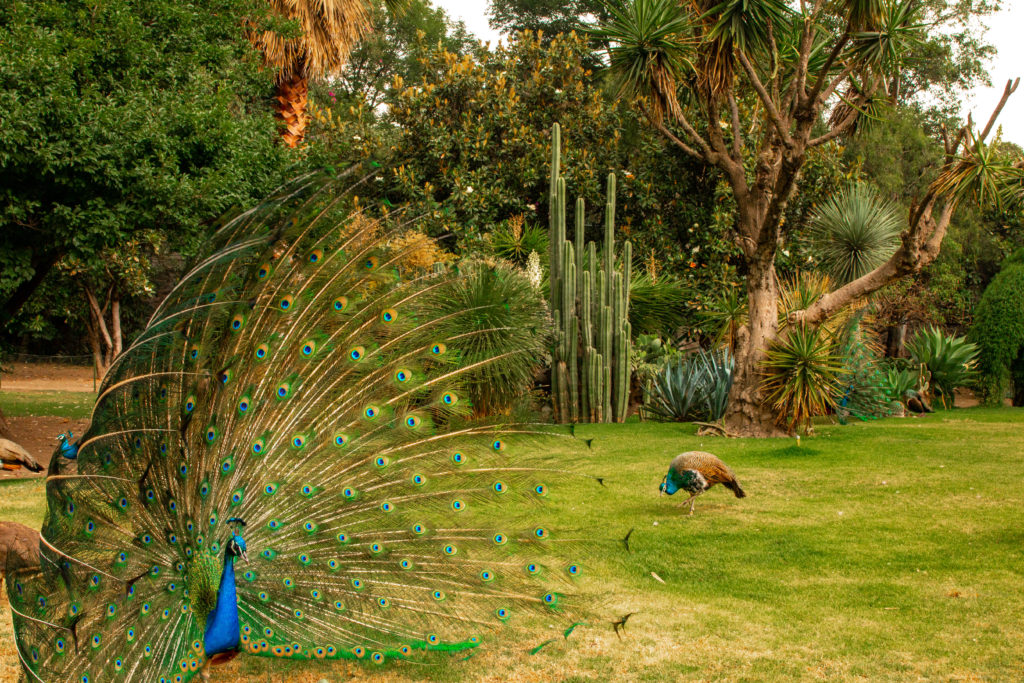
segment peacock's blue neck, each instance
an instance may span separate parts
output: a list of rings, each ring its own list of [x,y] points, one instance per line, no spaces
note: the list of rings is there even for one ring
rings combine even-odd
[[[229,554],[225,554],[224,567],[217,595],[216,605],[213,612],[209,615],[204,636],[204,649],[208,658],[216,654],[235,650],[239,643],[239,622],[234,568],[234,557]]]

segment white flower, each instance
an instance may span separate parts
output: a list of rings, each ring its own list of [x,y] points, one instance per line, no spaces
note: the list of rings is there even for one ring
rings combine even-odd
[[[354,135],[352,139],[355,141],[361,141],[362,139],[360,136],[356,135]]]
[[[697,253],[700,251],[700,247],[698,246],[696,246],[691,249],[692,254],[693,253]]]
[[[467,186],[466,190],[465,188],[465,193],[468,194],[472,193],[473,191],[473,190],[472,186]]]
[[[789,257],[790,255],[790,254],[789,250],[783,249],[782,252],[784,256]]]
[[[541,267],[539,254],[534,250],[529,254],[525,270],[525,274],[527,278],[535,288],[540,288],[543,274]]]
[[[536,204],[527,204],[526,207],[532,211],[536,211],[537,209]]]

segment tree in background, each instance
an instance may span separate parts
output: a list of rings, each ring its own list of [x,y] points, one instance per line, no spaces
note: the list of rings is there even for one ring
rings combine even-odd
[[[400,12],[389,11],[384,0],[372,0],[369,5],[371,30],[350,53],[344,68],[336,77],[321,85],[317,95],[321,102],[337,102],[343,105],[361,104],[370,112],[376,112],[385,101],[390,86],[397,76],[407,83],[415,83],[424,75],[418,45],[438,47],[459,55],[470,53],[477,47],[477,43],[461,21],[453,23],[442,9],[433,7],[428,0],[408,0]]]
[[[267,26],[264,21],[250,25],[250,38],[261,52],[267,65],[276,72],[276,112],[283,125],[281,136],[286,146],[295,147],[303,140],[308,123],[307,105],[310,80],[338,75],[353,47],[371,29],[374,5],[371,0],[268,0],[273,19],[285,19],[284,26]],[[404,0],[383,0],[390,11],[397,11],[403,4]]]
[[[979,383],[982,400],[989,405],[1001,405],[1004,397],[1012,385],[1013,406],[1024,406],[1024,250],[1020,250],[1005,261],[1002,269],[986,289],[977,308],[975,322],[968,337],[979,346],[978,369],[980,374]]]
[[[801,2],[797,9],[784,0],[679,3],[674,0],[633,0],[608,6],[613,18],[594,33],[610,43],[610,67],[622,93],[636,97],[650,125],[695,159],[722,170],[736,205],[735,239],[742,252],[748,300],[748,321],[738,337],[735,378],[726,423],[735,433],[751,435],[770,433],[773,417],[765,404],[760,376],[768,349],[779,333],[776,254],[789,229],[782,217],[795,194],[810,150],[854,133],[865,116],[873,116],[879,101],[893,101],[900,77],[928,29],[915,0],[857,0]],[[868,273],[825,294],[790,316],[794,325],[816,326],[849,304],[935,261],[957,205],[964,198],[994,201],[1003,180],[1020,172],[995,156],[986,142],[999,113],[1017,84],[1008,84],[1002,101],[983,130],[977,133],[970,123],[944,136],[941,162],[926,190],[913,200],[899,247],[885,263]]]
[[[205,225],[228,208],[265,194],[279,183],[290,156],[275,144],[275,122],[263,102],[272,84],[246,37],[239,17],[252,15],[254,4],[248,0],[213,0],[201,3],[179,0],[109,0],[99,4],[82,0],[6,2],[0,10],[0,207],[0,327],[9,322],[61,261],[95,264],[108,252],[154,231],[171,236],[183,249],[200,240]],[[64,302],[48,301],[50,310]]]

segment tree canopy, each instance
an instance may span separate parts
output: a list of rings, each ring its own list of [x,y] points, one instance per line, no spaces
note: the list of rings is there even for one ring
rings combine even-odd
[[[240,17],[255,16],[255,0],[109,0],[99,4],[82,0],[34,0],[5,3],[0,10],[0,211],[0,326],[8,322],[63,257],[89,264],[109,249],[155,229],[165,234],[173,244],[183,246],[200,238],[203,226],[231,206],[264,194],[279,183],[289,155],[275,145],[275,125],[268,102],[273,76],[260,68],[260,58],[246,38]]]

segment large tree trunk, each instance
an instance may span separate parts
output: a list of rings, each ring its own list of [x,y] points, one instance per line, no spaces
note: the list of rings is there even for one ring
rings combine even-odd
[[[308,95],[308,78],[300,73],[284,77],[279,81],[275,98],[277,102],[275,115],[282,122],[281,137],[284,144],[293,148],[299,145],[303,139],[307,129],[309,117],[307,113]]]
[[[768,264],[752,262],[747,284],[748,294],[748,324],[741,328],[738,334],[733,384],[730,392],[729,407],[724,420],[728,431],[743,436],[780,436],[785,434],[776,424],[774,414],[764,405],[761,387],[763,362],[770,342],[776,337],[778,326],[778,289],[774,266],[769,260]]]

